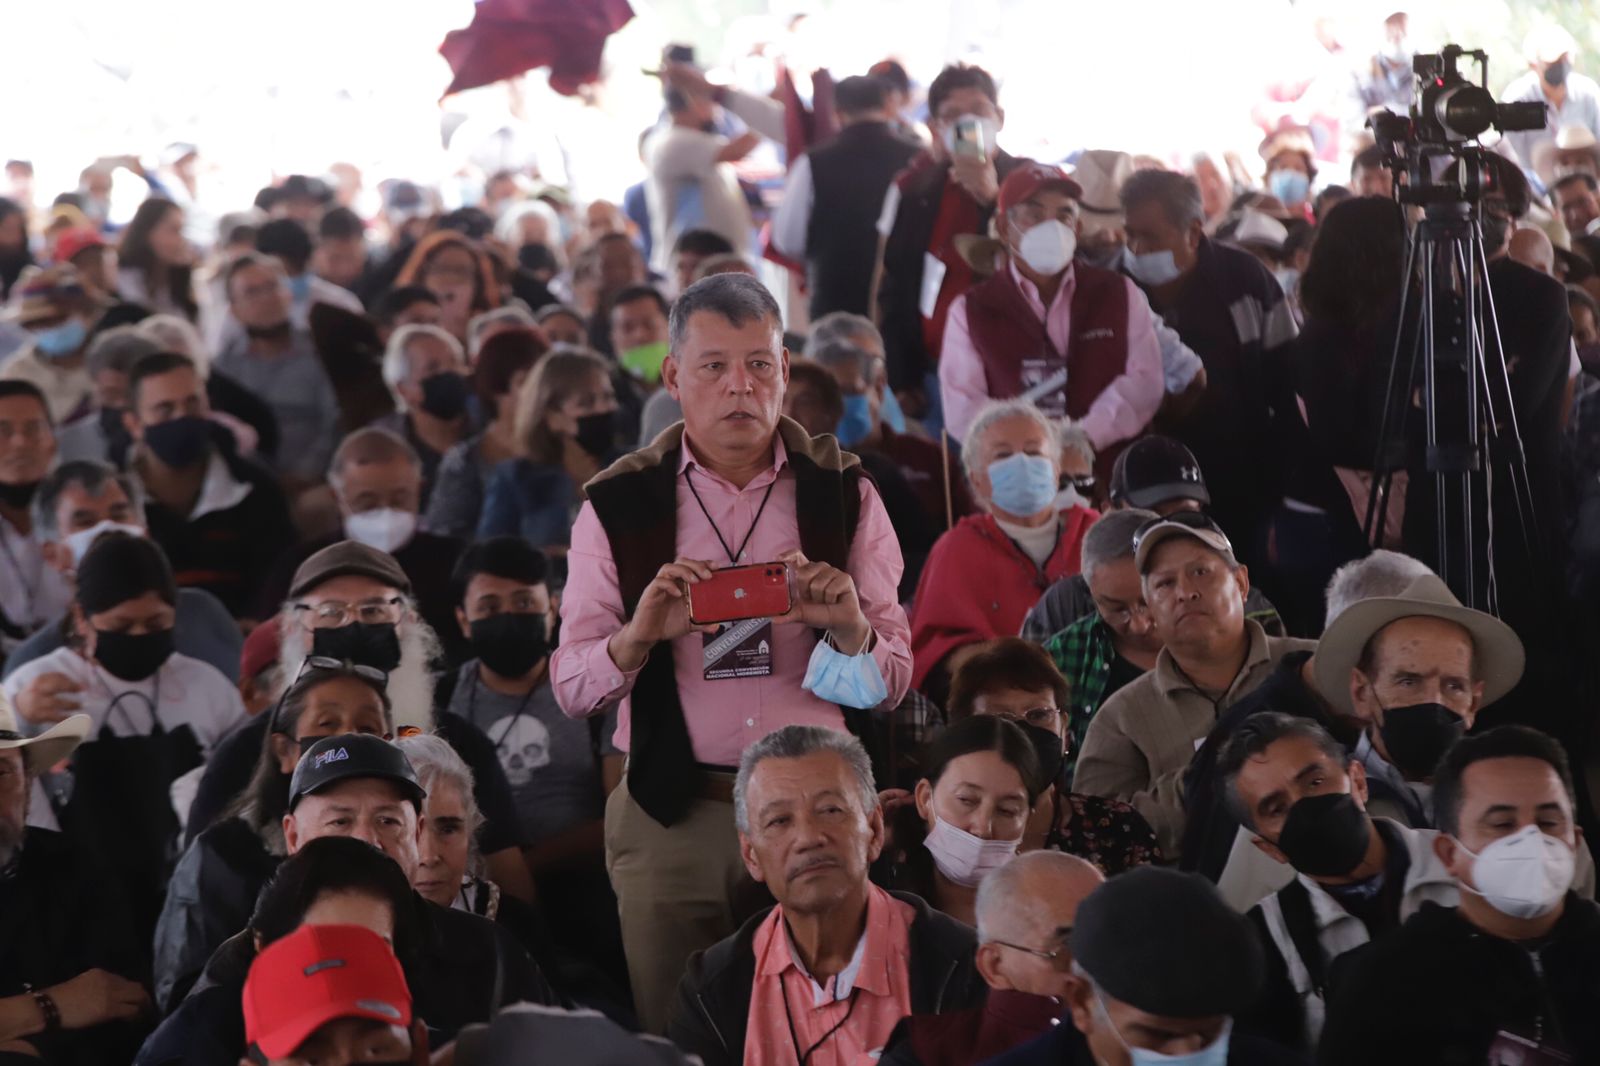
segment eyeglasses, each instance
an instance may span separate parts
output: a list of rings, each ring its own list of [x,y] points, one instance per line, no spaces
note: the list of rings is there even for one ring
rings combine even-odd
[[[1167,516],[1158,516],[1147,521],[1134,532],[1132,544],[1135,553],[1137,553],[1146,536],[1154,529],[1163,524],[1176,524],[1192,530],[1209,532],[1221,537],[1231,554],[1231,543],[1224,532],[1212,518],[1202,512],[1196,511],[1179,511]]]
[[[994,940],[993,943],[1029,954],[1047,961],[1058,971],[1065,972],[1071,968],[1072,960],[1066,941],[1070,936],[1072,927],[1062,927],[1058,937],[1058,947],[1049,951],[1033,948],[1003,940]]]
[[[1053,731],[1057,720],[1063,712],[1059,709],[1054,707],[1035,707],[1019,714],[1007,713],[998,716],[1014,722],[1020,721],[1039,728]]]
[[[374,667],[324,656],[310,655],[303,660],[292,682],[284,689],[272,711],[272,728],[274,732],[287,733],[286,724],[282,719],[283,708],[291,693],[310,670],[323,671],[362,679],[373,685],[382,693],[387,691],[388,674]]]
[[[399,596],[386,599],[373,599],[351,604],[341,601],[327,601],[316,605],[304,604],[295,604],[294,609],[298,617],[312,628],[337,628],[348,624],[353,620],[366,624],[398,624],[404,600]]]

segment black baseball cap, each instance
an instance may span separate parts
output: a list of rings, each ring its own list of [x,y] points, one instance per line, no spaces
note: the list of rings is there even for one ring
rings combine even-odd
[[[1183,444],[1169,437],[1154,435],[1135,440],[1121,452],[1114,463],[1109,490],[1111,502],[1120,506],[1154,509],[1160,504],[1177,499],[1191,499],[1207,507],[1211,501],[1200,467],[1193,455]]]
[[[393,743],[371,734],[345,734],[321,739],[304,752],[296,766],[290,784],[288,810],[292,812],[302,798],[343,780],[358,778],[381,778],[395,783],[419,811],[426,794],[405,754]]]

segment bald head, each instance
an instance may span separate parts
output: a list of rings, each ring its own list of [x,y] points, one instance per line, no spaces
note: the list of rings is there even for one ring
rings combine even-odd
[[[1533,226],[1521,226],[1512,234],[1508,254],[1511,259],[1551,277],[1555,277],[1554,262],[1555,254],[1552,242],[1542,230]]]
[[[1054,851],[1034,851],[1016,857],[986,877],[980,885],[976,903],[979,942],[1047,934],[1060,925],[1070,926],[1079,902],[1105,880],[1099,869],[1081,858]]]

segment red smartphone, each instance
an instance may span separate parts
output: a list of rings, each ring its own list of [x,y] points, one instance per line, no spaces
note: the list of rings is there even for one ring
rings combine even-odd
[[[708,625],[754,618],[775,617],[789,613],[792,604],[787,564],[774,562],[717,569],[710,579],[690,585],[688,591],[690,618],[695,625]]]

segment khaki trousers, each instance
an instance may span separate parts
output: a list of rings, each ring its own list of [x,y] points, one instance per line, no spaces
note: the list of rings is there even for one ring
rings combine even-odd
[[[732,934],[752,910],[752,883],[741,861],[732,803],[696,798],[683,818],[671,827],[661,826],[632,799],[625,778],[608,798],[605,817],[606,862],[618,905],[623,944],[638,1018],[646,1032],[664,1034],[676,1004],[679,984],[689,956]]]

